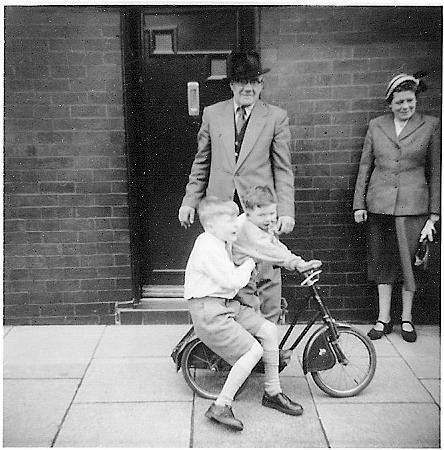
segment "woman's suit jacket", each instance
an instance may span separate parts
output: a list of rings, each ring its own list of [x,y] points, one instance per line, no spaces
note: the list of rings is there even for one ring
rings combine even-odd
[[[287,113],[281,109],[258,100],[251,113],[238,159],[235,161],[235,132],[233,99],[206,107],[203,112],[202,124],[198,134],[198,149],[191,170],[182,204],[196,208],[200,200],[206,195],[212,195],[225,199],[232,199],[236,189],[242,202],[242,195],[248,188],[258,185],[269,185],[275,192],[278,202],[278,216],[294,216],[294,183],[289,146],[291,138]]]
[[[407,215],[419,215],[431,213],[440,213],[440,166],[441,152],[440,123],[437,118],[415,113],[410,119],[398,137],[396,135],[393,115],[389,114],[378,117],[370,121],[368,131],[365,138],[355,190],[353,206],[353,210],[364,209],[374,213],[400,216]]]

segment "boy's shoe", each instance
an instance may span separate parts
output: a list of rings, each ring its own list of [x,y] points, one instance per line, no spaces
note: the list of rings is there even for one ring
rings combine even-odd
[[[380,323],[383,325],[383,330],[377,330],[373,327],[367,334],[367,336],[372,340],[376,340],[382,338],[383,335],[392,333],[393,325],[392,320],[388,323],[378,320],[376,321]]]
[[[214,402],[206,412],[205,416],[210,419],[214,420],[231,428],[237,431],[243,431],[243,423],[239,420],[235,418],[232,411],[232,407],[228,405],[223,406],[217,405]]]
[[[262,405],[271,408],[278,410],[286,414],[293,415],[301,415],[303,412],[303,407],[299,404],[292,401],[289,397],[282,393],[280,393],[274,396],[270,396],[265,391],[262,401]]]

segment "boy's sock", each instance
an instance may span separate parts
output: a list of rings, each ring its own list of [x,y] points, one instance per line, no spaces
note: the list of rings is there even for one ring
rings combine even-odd
[[[231,405],[235,394],[251,372],[251,371],[262,356],[263,350],[259,342],[255,342],[248,352],[247,352],[232,366],[222,390],[215,402],[215,404],[220,406]]]
[[[278,346],[277,329],[275,324],[268,321],[260,328],[256,336],[260,339],[264,350],[262,358],[264,364],[265,374],[264,386],[266,393],[272,396],[276,395],[282,391],[280,384],[278,365],[279,367],[279,355]]]
[[[263,358],[265,373],[264,388],[266,393],[271,396],[276,395],[282,391],[280,384],[278,365],[279,365],[279,357],[278,351],[274,351],[264,350]]]

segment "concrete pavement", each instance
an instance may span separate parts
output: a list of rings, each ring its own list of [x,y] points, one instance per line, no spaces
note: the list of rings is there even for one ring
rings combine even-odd
[[[3,447],[227,447],[359,447],[440,448],[440,331],[438,326],[417,326],[419,340],[412,345],[403,341],[397,325],[394,333],[375,342],[378,360],[375,378],[366,390],[356,397],[344,399],[331,398],[319,390],[308,376],[304,376],[300,365],[301,345],[291,363],[281,375],[284,392],[304,405],[305,412],[301,417],[288,416],[261,406],[262,376],[254,376],[234,404],[234,412],[244,423],[245,430],[240,433],[231,432],[205,418],[204,413],[211,402],[193,395],[169,356],[172,349],[190,326],[183,325],[116,326],[60,326],[4,327],[4,412]],[[369,325],[356,325],[365,332]]]

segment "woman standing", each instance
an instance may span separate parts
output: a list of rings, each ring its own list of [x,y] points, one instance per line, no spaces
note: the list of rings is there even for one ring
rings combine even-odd
[[[375,326],[367,333],[371,340],[378,339],[391,332],[393,325],[390,316],[392,288],[397,279],[402,279],[402,314],[401,333],[404,340],[414,342],[417,336],[412,320],[412,303],[416,288],[412,261],[418,241],[426,239],[433,242],[434,225],[439,220],[440,208],[440,124],[437,118],[416,113],[417,94],[427,89],[419,74],[412,76],[403,73],[393,78],[388,85],[385,99],[392,112],[371,120],[365,139],[355,189],[353,206],[355,222],[360,223],[368,221],[367,236],[369,279],[376,281],[379,298],[379,315]]]

